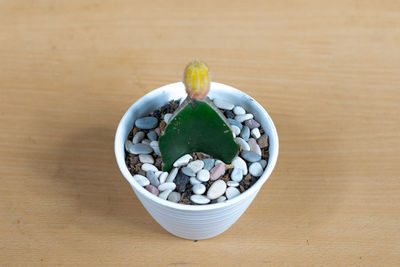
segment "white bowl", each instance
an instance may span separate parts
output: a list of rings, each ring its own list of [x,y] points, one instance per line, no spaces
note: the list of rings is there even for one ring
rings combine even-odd
[[[272,120],[264,108],[251,97],[237,89],[220,83],[212,82],[209,94],[208,95],[211,99],[220,98],[235,104],[240,105],[255,116],[255,118],[260,124],[269,137],[269,159],[267,167],[257,182],[247,190],[238,196],[230,200],[220,203],[204,205],[187,205],[175,203],[162,199],[154,195],[149,192],[135,181],[126,166],[124,144],[133,126],[135,120],[146,115],[159,108],[170,101],[186,97],[186,94],[183,83],[179,82],[166,85],[152,91],[145,95],[133,104],[127,111],[122,118],[117,129],[115,139],[115,152],[117,163],[122,173],[145,208],[160,225],[169,232],[182,238],[196,240],[210,238],[220,234],[228,229],[243,213],[256,196],[262,186],[269,177],[275,166],[277,160],[279,143],[276,129]]]

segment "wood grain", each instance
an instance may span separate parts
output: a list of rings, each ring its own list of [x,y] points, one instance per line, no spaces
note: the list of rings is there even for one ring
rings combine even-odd
[[[81,1],[18,0],[0,2],[0,213],[0,266],[113,266],[148,265],[305,266],[400,266],[400,2],[383,0],[293,1],[120,1]],[[159,86],[180,80],[185,63],[195,58],[206,60],[213,71],[213,80],[235,86],[255,97],[269,112],[277,126],[281,144],[277,168],[249,209],[229,231],[213,239],[196,242],[179,239],[165,232],[145,211],[118,170],[113,156],[113,137],[118,122],[125,110],[142,95]]]

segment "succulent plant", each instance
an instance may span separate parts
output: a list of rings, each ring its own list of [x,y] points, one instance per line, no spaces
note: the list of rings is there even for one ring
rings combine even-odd
[[[164,131],[159,138],[159,145],[163,163],[163,171],[169,171],[172,167],[174,162],[183,155],[194,152],[202,152],[228,163],[238,154],[239,146],[234,140],[230,124],[225,117],[207,96],[210,86],[209,70],[206,64],[200,61],[194,61],[185,68],[183,81],[185,85],[188,96],[182,103],[170,119]]]

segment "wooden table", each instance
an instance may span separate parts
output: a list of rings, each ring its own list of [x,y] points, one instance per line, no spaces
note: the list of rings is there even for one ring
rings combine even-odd
[[[400,1],[231,1],[78,1],[0,1],[0,163],[0,266],[98,266],[177,265],[307,266],[400,266]],[[262,103],[276,123],[281,143],[277,167],[251,206],[236,224],[225,233],[213,239],[195,242],[177,238],[164,231],[145,211],[116,166],[113,150],[113,139],[117,124],[127,108],[142,95],[159,86],[180,80],[185,64],[196,57],[205,60],[213,71],[213,80],[232,85],[245,91]]]

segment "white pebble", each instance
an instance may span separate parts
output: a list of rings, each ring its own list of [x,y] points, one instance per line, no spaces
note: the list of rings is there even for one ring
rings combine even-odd
[[[152,129],[157,125],[158,121],[158,119],[154,117],[148,116],[150,117],[144,117],[140,118],[135,121],[135,125],[137,128],[144,129]]]
[[[231,103],[221,99],[216,98],[215,100],[214,98],[214,103],[218,108],[228,110],[232,110],[234,108],[234,104]]]
[[[159,147],[158,141],[151,141],[149,145],[152,147]]]
[[[149,171],[147,172],[146,173],[146,177],[150,182],[150,184],[156,187],[160,185],[159,181],[156,177],[154,172],[150,171]]]
[[[239,106],[235,106],[233,110],[234,114],[237,115],[242,115],[246,114],[246,112],[243,107]]]
[[[260,138],[261,135],[259,129],[257,128],[255,128],[251,130],[251,136],[255,138],[256,139]]]
[[[134,175],[133,178],[136,182],[137,182],[142,186],[146,186],[150,184],[150,182],[145,176],[137,174],[138,175]]]
[[[242,151],[241,154],[240,154],[242,158],[248,162],[255,162],[261,160],[261,156],[258,154],[254,152],[250,151]]]
[[[166,190],[162,192],[158,195],[158,196],[163,199],[166,200],[172,191],[173,190]]]
[[[140,131],[136,133],[132,140],[133,144],[137,144],[141,142],[145,136],[145,133]]]
[[[164,120],[167,124],[169,122],[172,116],[172,114],[170,113],[166,113],[164,116]]]
[[[250,150],[249,144],[248,146],[247,142],[242,138],[238,137],[236,138],[235,139],[236,143],[243,149],[241,150],[248,151]]]
[[[169,174],[166,180],[166,182],[173,182],[175,178],[176,177],[178,172],[178,168],[173,168]]]
[[[172,202],[176,202],[175,203],[179,202],[180,198],[181,198],[181,194],[177,192],[173,191],[175,192],[171,192],[168,197],[168,200]]]
[[[210,200],[216,199],[223,195],[225,192],[227,187],[226,183],[222,180],[217,180],[211,185],[207,192],[207,198],[212,199]]]
[[[253,163],[249,166],[249,170],[250,174],[256,177],[260,177],[262,175],[263,171],[263,169],[260,163],[259,162],[255,162]]]
[[[201,195],[206,191],[206,189],[205,185],[204,185],[200,183],[201,184],[198,184],[194,185],[192,189],[194,194]]]
[[[159,147],[154,147],[153,149],[155,154],[159,156],[161,156],[161,153]]]
[[[139,157],[140,162],[145,163],[153,164],[154,162],[154,160],[152,156],[147,154],[140,154]]]
[[[186,154],[176,160],[173,165],[175,167],[179,167],[187,165],[192,158],[193,157],[188,154]]]
[[[201,184],[201,181],[200,181],[194,177],[191,177],[190,180],[190,184],[194,186],[194,185]]]
[[[259,161],[259,162],[261,165],[263,169],[265,169],[267,165],[267,161],[262,159],[262,160]]]
[[[201,170],[204,166],[204,162],[201,160],[196,160],[192,162],[191,162],[186,166],[191,169],[192,169],[194,173],[196,173]]]
[[[235,167],[231,174],[231,180],[236,182],[240,182],[243,178],[243,173],[242,169],[236,168]]]
[[[160,151],[158,141],[151,141],[149,145],[152,147],[156,155],[161,156],[161,152]]]
[[[211,158],[207,158],[209,159],[205,159],[201,160],[204,162],[204,168],[208,170],[209,170],[213,169],[211,168],[214,167],[215,160]]]
[[[202,182],[207,182],[210,178],[210,172],[208,171],[209,170],[204,169],[200,170],[197,174],[197,179]]]
[[[151,141],[152,140],[146,139],[144,139],[140,142],[143,144],[150,145]]]
[[[167,183],[160,184],[158,187],[159,190],[162,191],[169,190],[173,191],[176,187],[176,184],[171,182],[167,182]]]
[[[227,184],[227,186],[232,187],[238,187],[239,185],[239,183],[235,181],[228,181]]]
[[[254,117],[253,114],[248,113],[248,114],[239,115],[235,116],[235,120],[236,120],[241,123],[245,121],[253,118]]]
[[[228,187],[225,193],[225,194],[227,198],[227,199],[231,199],[239,195],[240,195],[240,191],[237,188],[233,187]]]
[[[216,160],[214,164],[214,166],[218,166],[216,165],[223,163],[221,164],[226,164],[224,162],[220,160]]]
[[[148,163],[144,163],[141,167],[142,170],[146,172],[149,171],[151,171],[155,172],[159,170],[153,165]]]
[[[148,154],[153,152],[153,149],[147,144],[140,143],[138,144],[134,144],[130,141],[128,139],[125,143],[125,147],[127,151],[131,154],[137,154],[135,155],[144,154]]]
[[[133,144],[130,140],[126,140],[124,146],[125,144],[125,151],[126,149],[129,153],[134,154],[132,153],[131,153],[133,145]]]
[[[188,176],[194,176],[196,175],[191,168],[187,167],[184,167],[181,169],[182,173],[183,173]]]
[[[241,130],[239,129],[240,128],[234,125],[231,125],[232,131],[235,135],[236,136],[238,136],[240,134]]]
[[[131,152],[138,155],[141,154],[149,154],[153,152],[153,150],[149,144],[140,143],[132,146],[132,151],[129,152]]]
[[[226,197],[224,196],[222,196],[217,199],[217,203],[220,203],[226,201]]]
[[[261,156],[262,155],[261,150],[259,146],[254,138],[249,138],[248,142],[249,148],[250,146],[250,151],[254,152]]]
[[[167,173],[169,172],[162,172],[159,177],[160,184],[165,183],[166,180],[169,174]]]
[[[236,156],[233,160],[231,164],[236,168],[239,169],[243,170],[242,171],[243,175],[247,175],[248,171],[246,163],[243,159],[238,156]]]
[[[158,179],[163,172],[161,171],[156,171],[155,174],[156,178]]]
[[[192,195],[190,198],[191,201],[197,204],[208,204],[210,201],[211,200],[206,197],[202,195]]]

